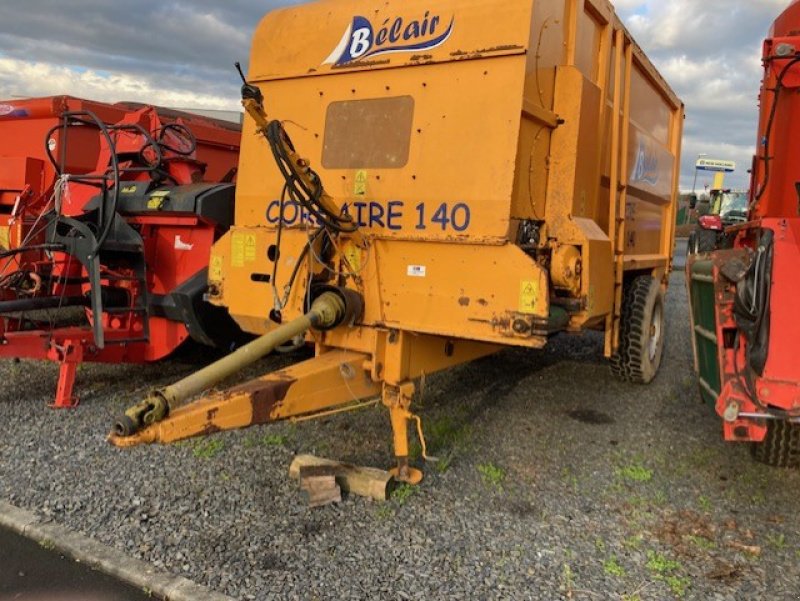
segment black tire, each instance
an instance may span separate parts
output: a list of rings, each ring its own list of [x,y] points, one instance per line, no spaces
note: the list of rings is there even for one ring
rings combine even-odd
[[[664,295],[659,282],[650,276],[639,276],[626,284],[623,297],[621,316],[619,349],[611,359],[611,371],[623,381],[640,384],[649,384],[656,376],[663,356],[664,340]]]
[[[707,230],[702,228],[698,228],[695,233],[695,253],[700,253],[711,252],[717,249],[718,245],[718,233],[713,230]]]
[[[751,451],[755,460],[770,466],[780,468],[800,468],[800,426],[781,420],[773,420],[768,423],[767,435],[764,441],[760,443],[754,443],[751,447]]]

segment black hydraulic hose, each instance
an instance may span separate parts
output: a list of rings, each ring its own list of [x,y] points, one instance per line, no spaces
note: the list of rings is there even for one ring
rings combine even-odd
[[[776,115],[780,94],[783,88],[783,80],[791,67],[800,62],[800,55],[796,55],[779,73],[774,91],[774,97],[764,136],[764,177],[760,185],[754,191],[756,195],[750,210],[754,210],[766,191],[767,186],[770,180],[770,147],[772,132]]]
[[[321,203],[323,188],[321,181],[317,173],[309,169],[308,176],[314,183],[313,189],[307,186],[304,179],[297,170],[296,166],[286,151],[286,147],[293,151],[294,147],[281,122],[274,120],[268,124],[266,134],[271,149],[277,165],[283,176],[286,184],[286,192],[290,199],[309,212],[321,226],[335,232],[354,233],[358,227],[350,217],[332,212]]]
[[[750,336],[745,336],[747,343],[745,358],[744,373],[739,364],[738,356],[741,347],[742,329],[741,324],[735,340],[733,364],[736,376],[749,399],[761,410],[768,414],[781,419],[800,417],[800,410],[786,411],[771,407],[762,402],[758,395],[756,384],[754,380],[755,371],[752,354],[754,344],[765,323],[769,309],[772,287],[772,280],[770,272],[772,265],[772,247],[774,234],[768,229],[765,234],[762,230],[757,242],[757,256],[753,274],[754,282],[752,297],[749,301],[749,307],[745,307],[746,302],[737,302],[734,310],[738,316],[739,311],[747,311],[742,317],[753,323],[749,328]]]
[[[64,131],[62,142],[62,164],[58,163],[53,156],[48,143],[50,135],[46,138],[45,143],[47,155],[59,176],[64,174],[66,159],[66,131],[70,123],[81,123],[85,125],[93,125],[99,129],[109,148],[110,154],[113,190],[110,206],[106,206],[107,190],[105,184],[106,178],[103,178],[104,200],[99,209],[99,220],[100,234],[94,247],[89,254],[89,260],[93,259],[109,235],[113,224],[119,199],[120,189],[120,170],[119,161],[109,127],[93,111],[87,111],[67,112],[62,115]]]
[[[37,245],[18,247],[0,252],[0,259],[10,257],[19,254],[32,251],[53,251],[57,252],[65,250],[65,246],[61,244],[41,244]]]
[[[0,314],[6,314],[51,309],[59,309],[64,307],[77,306],[89,307],[91,304],[89,297],[80,296],[72,297],[49,296],[47,297],[37,297],[4,301],[0,301]]]
[[[148,130],[138,124],[124,124],[111,126],[109,130],[116,131],[127,131],[136,133],[144,137],[145,143],[137,153],[139,160],[146,167],[137,169],[133,168],[126,168],[124,171],[128,172],[137,171],[153,172],[160,168],[164,159],[161,145],[154,139]],[[152,149],[155,155],[155,159],[152,163],[145,158],[144,153],[148,147]],[[113,154],[117,154],[115,148]]]

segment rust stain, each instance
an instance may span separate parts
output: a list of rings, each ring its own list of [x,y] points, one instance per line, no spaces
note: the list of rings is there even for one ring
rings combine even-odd
[[[477,302],[480,306],[485,307],[489,305],[488,301],[482,298],[477,300]]]
[[[278,371],[271,376],[269,380],[258,380],[241,385],[230,390],[228,396],[244,394],[250,396],[253,414],[251,425],[267,423],[271,421],[274,410],[283,400],[289,390],[296,380]]]
[[[354,68],[360,68],[377,66],[386,65],[390,64],[390,60],[375,60],[371,61],[366,60],[362,61],[355,61],[347,63],[340,65],[334,65],[330,68],[333,70],[344,70]]]
[[[463,58],[467,57],[474,58],[480,58],[483,54],[507,51],[510,50],[519,50],[524,49],[523,46],[517,45],[498,45],[498,46],[470,51],[457,50],[450,53],[450,56],[456,58]]]
[[[219,408],[212,408],[207,412],[206,419],[209,422],[213,422],[219,410]]]
[[[459,298],[458,302],[460,306],[467,307],[470,305],[470,298],[464,296],[464,297]]]

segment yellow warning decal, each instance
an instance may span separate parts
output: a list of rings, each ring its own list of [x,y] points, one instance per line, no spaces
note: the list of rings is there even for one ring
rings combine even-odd
[[[221,256],[212,255],[210,259],[209,270],[209,281],[218,282],[222,282],[223,278],[223,260]]]
[[[362,270],[362,254],[360,249],[352,242],[347,242],[343,248],[343,254],[347,264],[347,271],[357,274]]]
[[[244,260],[247,263],[251,263],[256,261],[256,251],[257,245],[256,236],[253,234],[249,234],[245,237]]]
[[[540,292],[538,281],[521,281],[520,291],[519,312],[527,314],[535,314]]]
[[[10,227],[0,227],[0,248],[6,250],[10,248]]]
[[[157,191],[152,194],[148,200],[147,207],[150,210],[160,210],[163,206],[169,195],[169,190],[163,190],[161,191]]]
[[[255,234],[242,232],[237,232],[232,235],[231,246],[231,263],[232,267],[244,267],[245,263],[251,263],[256,261],[256,255],[257,243]]]
[[[354,195],[365,196],[367,193],[368,172],[364,170],[360,170],[356,172],[355,178]]]
[[[238,234],[234,234],[232,237],[231,246],[231,263],[232,267],[244,267],[244,239],[242,235]]]

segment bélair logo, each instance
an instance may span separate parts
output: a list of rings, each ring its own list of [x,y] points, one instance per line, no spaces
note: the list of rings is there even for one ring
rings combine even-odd
[[[650,144],[646,144],[644,141],[640,140],[638,150],[636,156],[636,162],[633,171],[633,181],[639,183],[646,183],[652,186],[656,186],[659,181],[659,160],[655,150]]]
[[[323,64],[341,65],[354,61],[389,53],[423,51],[435,48],[447,41],[453,31],[455,18],[451,17],[449,24],[444,30],[441,16],[431,16],[427,10],[422,19],[406,21],[401,17],[384,20],[380,26],[373,26],[369,19],[362,16],[356,16],[346,30],[341,41]]]

